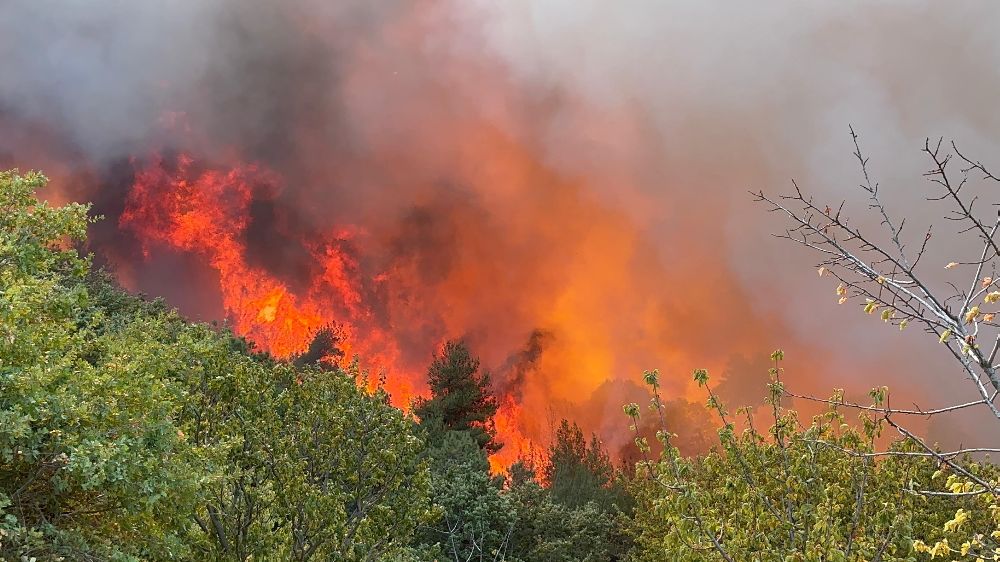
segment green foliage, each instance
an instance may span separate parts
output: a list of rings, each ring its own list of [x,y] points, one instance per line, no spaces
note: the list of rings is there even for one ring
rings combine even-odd
[[[480,361],[472,355],[462,342],[448,341],[440,354],[435,356],[428,372],[428,383],[431,393],[431,398],[421,398],[415,401],[413,411],[424,427],[439,427],[431,433],[435,435],[451,431],[464,431],[470,434],[481,449],[491,454],[499,450],[503,445],[495,441],[495,429],[492,424],[498,407],[497,399],[491,394],[489,373],[480,372]]]
[[[509,479],[490,476],[486,453],[497,450],[490,425],[497,405],[489,390],[489,377],[479,374],[479,364],[461,343],[448,343],[429,369],[431,398],[416,402],[415,410],[430,447],[432,497],[440,512],[439,520],[420,529],[417,544],[427,559],[464,561],[471,560],[546,561],[617,560],[627,551],[627,540],[621,535],[622,506],[629,503],[608,456],[595,437],[588,445],[579,427],[563,421],[544,468],[548,488],[542,487],[523,462],[513,466]]]
[[[660,429],[665,450],[659,459],[641,462],[633,487],[637,503],[632,529],[637,545],[631,556],[636,560],[769,560],[778,561],[837,560],[917,560],[912,538],[932,534],[955,513],[953,500],[915,493],[929,485],[936,466],[924,456],[914,455],[914,443],[896,442],[888,455],[872,456],[883,421],[865,414],[858,424],[847,424],[837,405],[842,399],[835,395],[832,407],[803,427],[795,412],[781,407],[783,388],[780,380],[782,353],[774,353],[769,399],[771,422],[767,433],[758,432],[752,410],[742,410],[743,419],[736,424],[709,386],[707,371],[695,371],[695,381],[709,392],[708,406],[721,420],[719,449],[697,458],[682,458],[671,444],[669,428]],[[626,409],[633,422],[637,423],[638,411]],[[654,388],[654,406],[659,402]]]
[[[199,400],[184,413],[196,438],[221,450],[226,474],[207,488],[207,500],[195,516],[211,554],[225,559],[350,560],[375,559],[403,550],[418,523],[430,517],[428,470],[418,458],[422,443],[412,434],[410,421],[388,404],[385,394],[368,395],[359,391],[349,374],[312,369],[302,370],[264,360],[229,355],[221,342],[214,353],[206,353],[189,382],[193,388],[204,387]]]
[[[386,394],[359,389],[357,367],[343,371],[322,361],[336,352],[336,333],[322,330],[308,351],[291,362],[276,361],[230,333],[184,320],[162,303],[129,296],[104,275],[90,272],[90,261],[76,250],[90,222],[85,205],[52,207],[34,198],[44,176],[0,171],[0,560],[493,560],[554,562],[619,560],[908,561],[935,558],[996,560],[1000,537],[997,469],[990,463],[963,462],[965,473],[945,473],[913,442],[901,441],[877,454],[874,447],[887,421],[888,388],[872,389],[872,406],[853,424],[844,418],[842,391],[806,425],[784,405],[783,352],[774,352],[764,407],[730,413],[711,386],[708,371],[695,370],[694,379],[721,424],[717,449],[695,458],[681,455],[673,403],[663,403],[658,370],[642,374],[652,396],[652,419],[646,420],[638,403],[624,406],[642,458],[631,481],[613,466],[600,441],[563,419],[538,477],[526,461],[513,466],[508,477],[491,475],[486,456],[499,449],[491,421],[498,407],[487,375],[462,343],[449,342],[428,369],[431,396],[413,404],[421,425],[389,405]],[[765,430],[757,429],[760,416],[769,417]]]
[[[622,533],[628,516],[620,512],[602,509],[598,504],[591,502],[572,508],[554,501],[551,493],[532,478],[525,478],[511,485],[509,497],[515,511],[516,526],[510,540],[510,550],[520,560],[535,562],[560,562],[621,560],[630,544]]]
[[[490,475],[487,454],[501,448],[494,440],[492,422],[498,403],[491,393],[489,375],[479,371],[479,362],[461,342],[447,342],[440,355],[436,355],[428,371],[428,381],[431,392],[430,398],[415,400],[414,412],[420,420],[420,427],[428,445],[427,455],[431,469],[431,497],[438,510],[436,520],[420,529],[415,543],[426,557],[459,561],[472,560],[506,560],[510,557],[509,538],[515,524],[512,508],[502,489],[503,480]]]
[[[517,523],[511,538],[511,551],[519,560],[549,562],[621,560],[629,549],[630,542],[624,531],[630,512],[631,500],[623,484],[623,477],[614,470],[606,453],[595,437],[587,444],[578,426],[563,420],[542,470],[547,487],[543,487],[535,477],[534,471],[524,460],[511,468],[508,495],[515,509]]]
[[[72,241],[83,239],[88,221],[86,207],[77,204],[55,209],[34,199],[34,191],[46,183],[42,175],[1,172],[0,177],[0,345],[0,538],[0,554],[5,559],[62,557],[72,559],[91,557],[117,559],[178,557],[187,551],[182,535],[206,474],[204,454],[185,439],[175,419],[183,389],[161,375],[173,359],[172,352],[147,338],[148,331],[164,327],[161,318],[148,318],[141,322],[122,323],[91,304],[85,281],[89,263],[72,248]]]
[[[930,558],[940,557],[951,560],[964,560],[979,562],[1000,560],[1000,495],[997,491],[1000,484],[1000,476],[995,465],[988,463],[975,463],[965,458],[961,468],[966,474],[948,473],[944,468],[935,472],[932,477],[937,484],[935,493],[958,499],[951,517],[938,528],[926,531],[914,541],[914,549]]]
[[[555,440],[549,451],[548,459],[543,468],[543,475],[553,501],[572,509],[592,503],[599,509],[605,512],[627,507],[628,501],[609,456],[595,434],[588,443],[578,425],[563,419],[556,431]]]
[[[188,323],[162,305],[127,296],[102,275],[88,275],[89,264],[71,245],[84,237],[89,220],[83,205],[52,208],[33,197],[46,180],[38,174],[0,172],[0,559],[374,560],[405,557],[415,526],[431,517],[429,473],[409,419],[389,404],[384,393],[369,394],[356,386],[358,374],[323,370],[300,361],[300,368],[251,353],[248,343],[204,325]]]
[[[440,510],[439,518],[435,523],[425,526],[418,534],[418,543],[436,554],[435,558],[459,561],[472,560],[506,560],[510,558],[510,536],[516,524],[514,511],[509,499],[502,489],[503,479],[490,477],[488,461],[470,433],[465,431],[446,431],[428,451],[431,459],[433,500]]]

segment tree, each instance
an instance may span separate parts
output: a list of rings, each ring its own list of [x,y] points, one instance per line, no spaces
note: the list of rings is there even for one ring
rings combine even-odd
[[[338,359],[343,357],[344,353],[336,346],[339,342],[338,335],[333,326],[326,326],[317,331],[314,335],[306,351],[293,357],[291,361],[293,365],[300,368],[308,366],[313,366],[324,368],[332,366],[334,358]]]
[[[89,221],[85,205],[51,208],[33,194],[46,181],[38,174],[0,173],[0,398],[0,559],[136,560],[377,560],[406,556],[415,527],[430,518],[428,470],[411,419],[389,405],[387,395],[357,388],[358,374],[317,366],[311,359],[297,366],[254,352],[249,343],[215,327],[190,323],[162,304],[126,295],[105,274],[89,274],[89,261],[78,254],[71,243],[83,239]]]
[[[390,406],[384,392],[368,393],[356,385],[357,375],[319,366],[297,368],[266,356],[240,353],[241,341],[195,325],[188,331],[195,344],[182,346],[187,351],[182,374],[190,398],[182,418],[193,440],[217,451],[217,460],[225,474],[206,483],[205,498],[194,513],[194,535],[204,555],[226,560],[277,559],[294,560],[379,560],[404,552],[418,524],[430,518],[428,469],[420,454],[424,444],[413,434],[412,422],[400,411]]]
[[[460,562],[472,560],[509,560],[509,540],[515,524],[512,508],[502,491],[503,478],[491,477],[487,455],[500,449],[492,423],[498,404],[491,393],[489,373],[480,372],[480,365],[462,342],[449,341],[434,358],[428,370],[428,382],[432,396],[415,400],[413,409],[429,445],[427,453],[431,468],[432,501],[439,508],[438,519],[422,528],[418,534],[416,543],[421,550],[436,557]]]
[[[850,129],[862,180],[859,187],[867,200],[869,210],[881,228],[881,233],[864,232],[849,222],[842,202],[834,208],[815,201],[793,182],[794,194],[775,199],[758,191],[755,198],[786,218],[791,224],[779,237],[795,242],[821,255],[818,274],[835,278],[838,304],[861,300],[862,311],[902,330],[912,324],[918,326],[954,360],[955,371],[940,375],[940,385],[961,381],[979,398],[968,402],[906,409],[891,407],[885,392],[874,405],[843,403],[847,407],[880,415],[881,419],[918,448],[919,453],[944,466],[950,474],[942,491],[939,484],[918,492],[933,497],[947,496],[957,500],[979,496],[978,510],[956,505],[953,518],[934,533],[919,537],[916,547],[935,556],[996,557],[996,538],[1000,536],[1000,523],[994,515],[983,515],[1000,495],[1000,483],[991,465],[970,464],[968,455],[1000,452],[997,448],[973,447],[950,451],[939,450],[906,426],[911,416],[932,417],[970,409],[983,411],[1000,423],[1000,409],[996,402],[1000,389],[1000,323],[994,320],[1000,300],[1000,243],[1000,215],[995,215],[995,185],[1000,179],[985,164],[962,153],[954,142],[925,140],[923,151],[931,164],[925,175],[936,188],[927,199],[946,204],[945,223],[954,225],[959,243],[948,249],[947,257],[937,264],[929,263],[928,251],[933,246],[931,225],[915,238],[904,233],[907,218],[897,216],[884,201],[880,186],[869,171],[869,158],[862,153],[857,133]],[[942,529],[954,539],[962,527],[979,526],[980,533],[970,533],[956,550],[941,534]],[[826,400],[785,392],[789,395],[821,403]],[[972,512],[979,521],[968,524]],[[984,214],[984,201],[992,204]]]
[[[432,498],[442,511],[439,520],[420,529],[417,544],[429,555],[458,562],[471,560],[553,562],[619,560],[627,550],[628,542],[621,532],[629,501],[608,456],[596,436],[588,443],[577,425],[563,420],[543,471],[548,488],[542,486],[526,463],[515,464],[508,478],[490,476],[486,454],[497,450],[490,422],[498,406],[490,395],[488,374],[479,375],[479,364],[461,343],[449,342],[435,359],[428,373],[431,398],[417,401],[414,408],[430,445]]]
[[[162,373],[175,358],[174,352],[147,335],[165,328],[162,318],[142,317],[123,322],[94,305],[85,282],[90,262],[78,255],[71,243],[83,239],[89,220],[85,206],[75,204],[54,208],[34,197],[47,180],[36,172],[22,176],[16,172],[0,172],[0,443],[0,557],[6,559],[162,559],[184,557],[189,551],[183,539],[204,480],[211,474],[205,453],[189,442],[175,418],[180,408],[181,387]]]
[[[423,527],[418,534],[417,544],[434,553],[436,558],[464,562],[472,560],[496,561],[513,559],[510,547],[510,536],[517,524],[513,508],[502,490],[502,478],[491,477],[487,460],[478,443],[468,431],[446,431],[427,452],[431,458],[432,476],[431,481],[433,502],[440,508],[438,520]]]
[[[932,265],[924,258],[933,241],[931,226],[912,239],[904,233],[906,218],[897,217],[884,202],[878,181],[873,178],[853,127],[850,132],[861,174],[860,190],[867,199],[867,207],[883,231],[879,233],[865,232],[848,221],[843,202],[832,206],[817,202],[793,182],[794,194],[774,198],[757,191],[755,199],[786,218],[791,224],[779,237],[799,244],[821,255],[818,273],[836,279],[838,304],[858,301],[864,312],[902,330],[913,324],[920,327],[955,360],[956,370],[941,378],[942,385],[960,381],[969,386],[980,398],[971,402],[910,409],[891,408],[887,398],[872,407],[844,403],[851,408],[876,412],[903,437],[919,445],[923,452],[976,484],[983,493],[1000,494],[1000,488],[966,470],[955,461],[962,452],[979,453],[1000,452],[994,448],[965,449],[957,452],[940,452],[908,428],[903,420],[909,416],[929,417],[972,408],[986,410],[1000,423],[1000,409],[995,402],[1000,391],[1000,322],[993,320],[998,311],[990,307],[1000,301],[1000,275],[996,274],[1000,261],[1000,216],[991,210],[986,220],[982,215],[981,193],[977,194],[975,183],[986,182],[990,185],[1000,181],[985,165],[964,155],[952,141],[949,149],[941,139],[934,143],[926,139],[923,151],[932,165],[925,175],[938,191],[927,199],[948,204],[944,219],[958,227],[957,237],[966,245],[949,251],[951,261]],[[948,273],[945,279],[937,278],[927,267]],[[790,396],[820,402],[824,399],[786,393]],[[957,176],[953,166],[956,160],[961,162]],[[959,272],[965,272],[965,280],[954,279]]]
[[[188,442],[201,452],[209,469],[199,481],[198,500],[184,515],[185,542],[191,554],[188,559],[379,560],[404,554],[417,526],[431,517],[428,467],[421,457],[423,444],[415,435],[411,420],[390,405],[384,392],[370,393],[358,387],[359,374],[317,364],[297,366],[255,352],[248,342],[207,325],[190,323],[159,303],[143,303],[98,278],[91,281],[90,289],[111,325],[132,326],[147,342],[146,346],[165,354],[157,372],[176,385],[179,407],[174,420]]]
[[[767,433],[758,432],[753,408],[740,409],[743,431],[710,386],[707,371],[697,370],[693,378],[708,394],[708,406],[720,418],[720,449],[699,457],[683,458],[672,444],[672,428],[662,427],[657,436],[665,448],[660,458],[640,461],[634,486],[637,502],[633,532],[637,545],[631,556],[637,561],[682,560],[841,561],[915,561],[914,539],[936,531],[952,516],[953,498],[920,495],[917,491],[930,485],[938,466],[911,440],[898,440],[886,451],[875,451],[875,443],[885,425],[880,416],[865,412],[857,426],[848,424],[842,413],[842,392],[831,398],[828,410],[804,426],[795,412],[782,407],[781,352],[775,352],[767,400],[771,421]],[[653,370],[644,376],[652,391],[654,412],[663,420],[657,373]],[[640,408],[630,403],[624,408],[634,427],[640,418]],[[648,452],[650,447],[639,437],[639,448]],[[957,499],[968,507],[972,498]],[[879,391],[874,391],[873,402],[880,400]]]
[[[557,428],[555,441],[550,448],[548,459],[543,468],[543,475],[553,501],[570,508],[576,508],[592,502],[601,510],[610,511],[627,508],[627,498],[618,481],[616,472],[609,456],[595,433],[588,444],[579,426],[564,419]]]
[[[620,510],[618,504],[604,505],[595,501],[578,502],[573,508],[558,500],[553,486],[543,488],[526,462],[520,462],[511,467],[507,494],[516,515],[516,525],[510,539],[510,551],[516,559],[535,562],[615,561],[623,559],[630,546],[629,541],[624,532],[630,513]],[[587,492],[600,496],[606,489],[583,488],[587,491],[570,488],[575,493],[568,496],[579,501]],[[572,471],[557,469],[556,474],[572,477]],[[571,428],[568,434],[576,434]]]
[[[949,471],[944,467],[933,474],[932,479],[940,484],[940,496],[965,499],[973,501],[961,501],[948,507],[954,510],[953,516],[936,529],[929,530],[918,536],[914,543],[915,551],[927,554],[932,558],[940,556],[954,560],[964,559],[978,562],[988,560],[995,561],[1000,560],[1000,498],[991,492],[985,491],[976,483],[964,476]],[[996,465],[988,463],[977,463],[966,457],[962,463],[964,469],[974,474],[980,479],[995,482],[1000,478]]]
[[[481,449],[490,454],[498,452],[503,445],[495,440],[495,429],[493,425],[493,418],[498,408],[498,402],[491,392],[489,372],[480,372],[480,361],[471,355],[467,347],[462,342],[448,341],[440,353],[436,354],[428,371],[428,384],[431,394],[430,398],[420,398],[415,401],[413,411],[425,428],[437,427],[439,431],[461,431],[468,432]]]

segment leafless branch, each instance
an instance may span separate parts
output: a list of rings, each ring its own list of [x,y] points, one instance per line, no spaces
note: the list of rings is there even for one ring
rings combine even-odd
[[[865,232],[850,222],[844,210],[845,200],[831,206],[817,202],[793,180],[791,194],[772,197],[762,191],[752,192],[754,199],[787,220],[787,228],[774,236],[799,244],[819,256],[818,273],[836,278],[839,303],[862,300],[865,312],[879,317],[887,324],[903,329],[909,324],[917,324],[955,359],[956,370],[942,377],[940,384],[966,379],[980,397],[976,400],[929,409],[896,409],[882,403],[866,405],[835,399],[825,399],[784,391],[783,396],[866,412],[892,427],[907,441],[917,444],[919,451],[846,452],[865,458],[907,456],[931,458],[960,474],[984,491],[997,494],[998,488],[961,465],[959,458],[969,454],[998,453],[1000,448],[963,448],[945,452],[937,451],[895,419],[911,415],[926,417],[984,407],[999,421],[1000,411],[996,403],[1000,388],[997,359],[1000,348],[1000,323],[993,321],[1000,310],[988,310],[991,304],[1000,303],[1000,279],[996,279],[1000,258],[1000,212],[985,221],[977,210],[982,207],[974,186],[977,181],[1000,182],[987,166],[961,152],[955,144],[946,145],[942,139],[926,139],[922,151],[932,164],[924,175],[937,190],[925,199],[946,205],[942,218],[957,225],[956,234],[977,257],[940,265],[970,274],[966,281],[958,283],[927,274],[924,258],[932,240],[931,225],[915,240],[905,234],[906,218],[897,219],[884,201],[880,186],[871,173],[869,157],[863,152],[858,134],[850,127],[850,134],[862,180],[858,185],[867,200],[867,207],[884,230],[882,234]],[[986,352],[979,342],[990,342]],[[955,159],[964,164],[955,170]]]

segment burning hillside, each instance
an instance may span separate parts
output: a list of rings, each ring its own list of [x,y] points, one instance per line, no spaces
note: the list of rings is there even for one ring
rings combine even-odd
[[[193,319],[222,321],[277,357],[294,357],[322,327],[335,330],[341,365],[358,358],[373,382],[382,378],[398,406],[425,392],[424,374],[435,349],[448,339],[463,339],[491,372],[503,406],[497,424],[506,447],[493,462],[506,465],[531,441],[545,443],[559,417],[570,417],[611,441],[624,440],[621,404],[643,395],[632,382],[645,368],[660,367],[669,399],[693,399],[689,372],[699,366],[719,373],[736,401],[762,393],[767,369],[748,361],[780,345],[797,350],[788,366],[801,390],[825,393],[833,385],[868,386],[871,371],[911,373],[928,358],[901,356],[897,339],[872,344],[853,335],[851,312],[794,315],[823,288],[801,263],[787,269],[756,214],[751,220],[745,187],[777,184],[794,174],[832,198],[854,177],[828,178],[812,171],[853,116],[828,116],[829,91],[813,92],[828,82],[832,92],[850,92],[861,79],[790,80],[803,107],[781,103],[773,88],[753,89],[759,67],[717,50],[743,27],[687,25],[702,13],[693,9],[657,19],[670,33],[582,9],[561,28],[525,2],[499,8],[440,0],[328,3],[219,0],[165,3],[157,10],[141,5],[21,2],[10,21],[29,22],[0,34],[13,79],[0,81],[0,165],[44,169],[54,180],[50,198],[92,201],[105,220],[93,227],[91,249],[129,289],[163,297]],[[801,61],[773,62],[790,53],[786,44],[764,42],[746,57],[767,61],[774,84]],[[797,22],[811,29],[804,53],[827,52],[829,31],[818,17]],[[907,67],[886,63],[888,104],[904,90]],[[609,45],[646,41],[624,60]],[[853,26],[853,16],[830,14],[830,22]]]
[[[404,408],[425,390],[423,377],[431,354],[447,339],[463,338],[481,356],[492,375],[502,405],[496,423],[504,449],[492,460],[498,469],[539,443],[546,443],[554,420],[569,416],[611,436],[620,428],[619,405],[637,391],[627,384],[609,391],[651,364],[687,366],[705,362],[699,332],[717,320],[698,304],[714,299],[729,313],[753,321],[731,280],[710,270],[668,272],[652,243],[632,218],[591,193],[584,178],[571,178],[540,162],[532,147],[486,124],[461,123],[451,167],[426,170],[422,161],[402,157],[390,164],[375,164],[385,156],[376,151],[360,158],[371,166],[360,175],[357,191],[333,177],[280,173],[278,165],[242,158],[240,148],[205,150],[187,124],[173,142],[190,148],[139,152],[96,170],[89,161],[59,183],[77,188],[62,195],[96,200],[95,212],[105,216],[92,235],[92,248],[129,289],[162,296],[195,319],[224,320],[237,332],[277,357],[288,358],[305,351],[317,331],[328,327],[336,333],[338,354],[328,359],[343,366],[358,358],[372,385],[381,380],[396,405]],[[723,324],[713,330],[729,342],[726,356],[763,347],[759,338]],[[687,383],[682,375],[668,382],[671,394],[685,396]],[[395,198],[370,185],[375,179],[392,183]]]
[[[121,62],[143,95],[120,91],[130,102],[103,110],[104,124],[78,128],[80,114],[4,109],[0,126],[8,137],[23,139],[6,149],[10,165],[51,169],[59,197],[92,201],[105,220],[92,231],[92,249],[129,289],[163,297],[193,319],[223,320],[261,348],[286,359],[305,350],[316,331],[328,326],[337,333],[340,364],[359,358],[373,381],[381,377],[400,407],[425,390],[423,377],[433,352],[447,339],[464,339],[491,372],[502,406],[497,423],[505,447],[493,463],[507,465],[532,442],[545,443],[559,417],[570,417],[610,439],[623,438],[620,404],[640,391],[626,381],[654,365],[674,374],[665,383],[671,396],[686,396],[690,369],[704,365],[721,370],[734,358],[754,355],[787,338],[779,322],[760,316],[724,264],[712,257],[724,234],[706,229],[694,206],[715,205],[715,199],[674,176],[670,201],[649,195],[649,181],[631,161],[650,139],[639,113],[592,106],[569,91],[540,92],[518,87],[500,60],[429,40],[436,35],[469,42],[437,1],[371,9],[359,5],[342,13],[317,15],[309,1],[281,11],[264,3],[239,4],[239,10],[214,12],[199,26],[185,28],[189,15],[175,13],[177,29],[201,49],[146,44],[155,60]],[[550,150],[552,135],[560,135],[579,152],[573,164]],[[149,14],[139,13],[132,25],[142,26]],[[91,19],[94,30],[111,23]],[[66,32],[87,35],[86,25]]]
[[[392,217],[381,217],[366,224],[338,223],[307,225],[297,208],[288,205],[286,180],[261,164],[241,162],[212,165],[186,152],[150,154],[129,159],[121,207],[110,248],[98,249],[131,290],[149,290],[150,276],[165,276],[174,290],[158,291],[200,318],[219,314],[196,304],[217,298],[224,319],[240,334],[281,359],[304,352],[319,329],[333,328],[338,354],[327,359],[344,367],[358,357],[373,383],[381,377],[395,404],[405,408],[422,391],[427,358],[445,339],[462,337],[485,356],[494,375],[502,406],[497,421],[500,440],[507,445],[494,459],[495,467],[505,466],[530,448],[530,441],[543,442],[554,415],[601,419],[602,413],[575,412],[593,391],[620,372],[625,376],[642,368],[639,357],[653,362],[655,355],[685,357],[687,352],[668,343],[685,337],[668,322],[669,295],[654,286],[668,276],[663,269],[645,282],[631,278],[634,267],[658,269],[655,258],[629,220],[581,194],[578,187],[540,168],[517,146],[502,145],[502,168],[523,176],[510,189],[526,181],[548,191],[514,203],[496,198],[514,212],[496,216],[464,191],[448,187]],[[610,304],[629,312],[628,316],[612,317]],[[565,215],[542,217],[552,209],[564,209]],[[215,297],[185,299],[191,292]]]

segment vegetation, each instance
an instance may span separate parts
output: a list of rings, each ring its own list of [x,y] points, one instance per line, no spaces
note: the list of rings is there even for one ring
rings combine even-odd
[[[627,503],[627,494],[612,480],[617,474],[601,444],[594,437],[588,447],[579,428],[563,419],[544,469],[544,481],[549,485],[543,487],[526,461],[514,466],[508,478],[491,476],[486,455],[500,449],[490,423],[498,405],[490,393],[488,374],[479,374],[479,364],[462,342],[448,342],[431,364],[428,374],[432,396],[417,402],[413,411],[420,417],[420,430],[429,446],[426,453],[431,465],[432,499],[440,510],[440,519],[420,529],[416,541],[422,554],[438,560],[483,560],[540,561],[613,560],[625,552],[617,523],[621,507]]]
[[[433,439],[455,432],[466,433],[481,450],[489,454],[500,450],[503,444],[497,442],[492,421],[499,404],[491,393],[489,373],[480,372],[479,360],[473,356],[462,342],[448,341],[439,355],[435,356],[427,374],[427,380],[431,394],[430,398],[416,400],[412,410]]]
[[[211,453],[186,440],[180,421],[182,386],[161,373],[169,368],[176,350],[146,338],[145,331],[163,329],[163,318],[153,316],[134,322],[92,305],[84,280],[89,265],[69,244],[85,236],[87,208],[76,204],[57,209],[35,201],[32,192],[46,181],[39,174],[0,173],[0,331],[0,417],[1,552],[6,560],[20,557],[117,558],[163,553],[166,557],[183,555],[188,550],[185,539],[186,521],[197,503],[200,485],[210,477]]]
[[[741,409],[742,421],[733,420],[710,386],[707,371],[695,371],[695,380],[708,393],[708,405],[720,419],[720,449],[697,458],[683,458],[671,443],[672,433],[665,427],[657,434],[665,449],[659,460],[640,462],[641,474],[634,483],[638,505],[634,525],[639,547],[636,559],[838,561],[853,560],[914,561],[914,537],[932,535],[950,519],[955,499],[920,495],[917,490],[930,486],[938,466],[907,441],[898,441],[882,454],[874,450],[885,422],[871,413],[863,414],[858,424],[848,424],[842,412],[840,393],[831,398],[831,407],[804,427],[795,412],[782,407],[781,352],[775,352],[767,401],[770,419],[766,434],[760,432],[752,408]],[[650,371],[645,378],[653,393],[653,411],[660,411],[657,374]],[[637,404],[626,405],[626,414],[636,423],[640,415]],[[873,405],[885,397],[873,391]],[[965,497],[959,503],[967,506],[976,502]]]
[[[126,295],[100,276],[89,275],[89,261],[79,257],[71,242],[82,239],[88,222],[84,205],[50,208],[32,195],[45,181],[41,175],[0,174],[0,357],[0,511],[0,555],[4,559],[295,559],[379,559],[407,549],[414,527],[432,516],[427,465],[420,457],[421,443],[403,413],[389,406],[384,393],[367,394],[355,384],[355,373],[330,372],[308,365],[297,368],[251,353],[248,345],[230,334],[186,322],[158,302],[150,303]]]
[[[872,389],[869,403],[848,402],[839,389],[830,399],[798,395],[785,388],[782,351],[774,352],[764,404],[729,411],[703,369],[693,373],[720,428],[712,451],[683,455],[677,445],[691,428],[672,426],[675,400],[663,400],[658,371],[643,374],[651,399],[647,413],[635,402],[624,407],[641,459],[633,466],[617,466],[599,439],[568,419],[558,423],[545,455],[516,463],[505,475],[491,474],[487,458],[501,448],[492,422],[498,406],[489,375],[464,342],[449,342],[433,357],[428,370],[429,396],[415,401],[409,414],[392,407],[384,391],[367,389],[364,372],[333,367],[323,359],[336,351],[333,332],[321,331],[305,354],[280,362],[224,329],[186,321],[162,303],[128,295],[78,251],[92,219],[85,205],[50,206],[34,196],[46,179],[37,173],[0,172],[0,558],[7,560],[250,560],[657,561],[835,561],[1000,560],[1000,475],[981,447],[944,452],[918,438],[900,419],[982,407],[995,415],[997,344],[980,350],[985,333],[1000,329],[988,307],[1000,301],[995,271],[997,224],[980,222],[960,192],[972,171],[996,181],[985,167],[953,150],[968,165],[959,183],[948,176],[950,156],[928,143],[933,179],[958,208],[956,216],[983,245],[973,261],[949,262],[944,269],[972,269],[971,290],[940,295],[917,268],[931,237],[924,234],[918,253],[910,255],[868,172],[867,161],[857,149],[870,206],[888,232],[889,250],[848,223],[841,211],[818,205],[797,188],[790,198],[757,197],[794,222],[784,236],[822,253],[819,275],[836,277],[839,302],[863,298],[862,310],[900,328],[917,323],[951,353],[979,400],[930,410],[892,408],[886,387]],[[805,421],[789,406],[793,399],[820,405],[822,412]]]
[[[1000,423],[996,400],[1000,390],[1000,323],[996,322],[996,303],[1000,302],[1000,242],[1000,218],[991,207],[984,212],[983,198],[992,198],[999,177],[981,162],[962,152],[955,143],[926,140],[922,150],[930,165],[924,175],[934,187],[926,200],[945,205],[942,215],[949,240],[944,252],[935,252],[933,223],[913,236],[906,229],[908,216],[897,216],[889,206],[861,148],[859,136],[850,130],[861,175],[860,187],[870,216],[880,228],[865,230],[850,221],[843,202],[833,205],[819,203],[793,182],[794,194],[773,198],[759,191],[754,197],[791,224],[780,237],[800,245],[820,256],[818,275],[834,277],[838,305],[857,301],[864,314],[878,317],[883,323],[903,330],[912,324],[919,328],[953,359],[954,371],[942,373],[934,382],[940,386],[964,384],[976,399],[929,408],[891,408],[885,390],[873,391],[877,403],[867,406],[837,400],[844,407],[876,415],[881,422],[895,430],[908,445],[916,448],[906,456],[933,460],[943,468],[935,473],[944,484],[914,491],[922,497],[945,497],[954,500],[952,516],[937,532],[952,536],[938,538],[919,532],[913,544],[919,553],[972,560],[1000,560],[995,540],[1000,537],[996,508],[1000,487],[993,464],[972,462],[972,456],[1000,453],[996,447],[970,447],[943,452],[906,426],[913,416],[927,418],[976,409]],[[799,396],[783,390],[785,395],[809,401],[832,403],[809,396]],[[892,450],[878,454],[897,456]],[[975,498],[971,507],[962,503]]]

